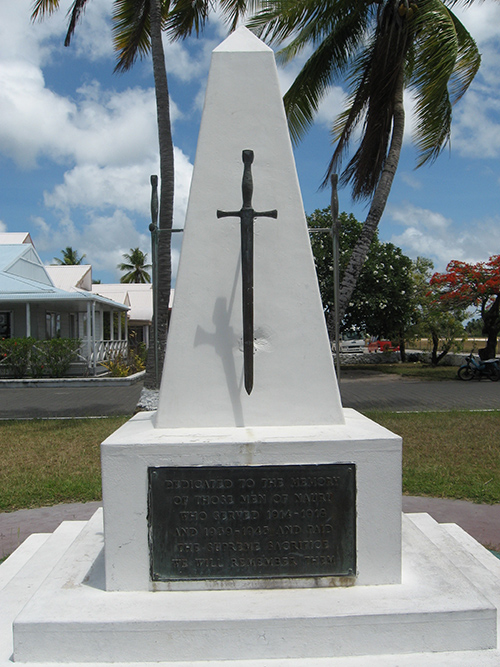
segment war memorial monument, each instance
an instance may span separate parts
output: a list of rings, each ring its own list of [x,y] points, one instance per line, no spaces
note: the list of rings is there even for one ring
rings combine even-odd
[[[194,169],[158,410],[137,414],[102,444],[103,508],[88,522],[66,522],[51,536],[29,539],[0,568],[0,664],[127,665],[281,667],[500,665],[497,616],[500,603],[500,562],[457,526],[436,524],[427,514],[401,514],[401,438],[341,404],[272,50],[245,28],[240,28],[214,49]]]

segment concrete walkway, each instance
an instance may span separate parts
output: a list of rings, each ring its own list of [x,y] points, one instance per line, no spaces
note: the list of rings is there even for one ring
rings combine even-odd
[[[500,504],[492,505],[480,505],[465,501],[422,497],[413,497],[403,496],[403,512],[427,512],[439,523],[456,523],[486,547],[500,552]],[[64,520],[88,520],[101,505],[100,501],[80,504],[66,504],[0,514],[0,559],[12,553],[30,534],[37,532],[53,532]]]

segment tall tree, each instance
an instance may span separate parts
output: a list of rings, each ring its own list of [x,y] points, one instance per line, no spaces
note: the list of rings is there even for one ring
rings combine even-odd
[[[341,323],[341,330],[358,329],[367,334],[383,338],[398,339],[404,351],[405,333],[412,317],[413,307],[410,296],[413,288],[412,275],[412,260],[393,244],[380,242],[376,232],[370,246],[367,258]],[[332,273],[333,252],[331,235],[311,232],[311,241],[323,304],[327,321],[334,306],[334,295]],[[361,233],[363,226],[352,214],[341,213],[339,217],[340,227],[339,247],[340,253],[340,270],[344,270]],[[307,216],[309,228],[330,228],[332,223],[330,208],[325,208]]]
[[[483,323],[482,331],[486,338],[486,347],[478,351],[482,359],[494,358],[496,353],[497,339],[500,332],[500,255],[494,255],[486,262],[481,262],[474,264],[457,261],[450,262],[446,268],[446,272],[434,274],[431,280],[431,284],[439,300],[460,306],[477,306]]]
[[[151,283],[151,277],[147,270],[152,265],[146,263],[147,259],[147,253],[143,253],[138,247],[133,249],[131,248],[129,253],[124,253],[123,256],[126,261],[117,265],[120,270],[127,272],[120,279],[120,283]]]
[[[412,279],[414,287],[411,297],[414,304],[414,323],[410,331],[411,336],[426,337],[431,341],[431,364],[436,367],[451,350],[460,351],[465,337],[463,322],[466,316],[467,304],[438,299],[439,294],[431,282],[434,267],[432,261],[423,257],[419,257],[413,262]]]
[[[401,153],[405,118],[403,95],[405,88],[410,89],[415,97],[416,129],[414,138],[419,156],[417,167],[435,160],[449,139],[453,104],[466,92],[479,68],[480,56],[474,40],[451,9],[455,4],[470,5],[474,0],[330,0],[320,3],[315,0],[268,0],[260,13],[250,22],[250,26],[272,42],[289,42],[277,55],[282,63],[290,62],[302,49],[312,48],[313,52],[285,96],[284,100],[292,138],[297,142],[313,122],[320,103],[332,84],[347,80],[351,86],[347,107],[333,124],[333,135],[336,145],[325,180],[340,167],[359,126],[361,130],[358,147],[341,173],[341,183],[351,185],[354,199],[370,199],[371,203],[362,231],[344,272],[340,292],[340,317],[345,313],[388,198]]]
[[[158,340],[152,341],[158,350],[160,375],[165,351],[168,322],[168,309],[171,285],[171,233],[173,218],[174,184],[174,158],[170,116],[170,105],[167,76],[162,39],[162,28],[169,9],[169,3],[162,0],[113,0],[113,27],[115,48],[118,54],[116,71],[125,71],[133,65],[137,57],[142,57],[151,50],[155,85],[160,153],[160,188],[158,258],[157,275],[162,276],[158,282],[159,290],[157,320]],[[77,24],[83,13],[88,0],[75,0],[70,10],[65,45],[69,46]],[[32,20],[36,20],[59,9],[60,0],[33,0]],[[153,354],[149,354],[146,383],[150,387],[156,386],[157,382],[154,370]]]
[[[55,263],[59,265],[80,265],[86,256],[85,254],[78,256],[78,251],[73,249],[72,247],[67,247],[63,250],[61,250],[62,258],[54,258]]]

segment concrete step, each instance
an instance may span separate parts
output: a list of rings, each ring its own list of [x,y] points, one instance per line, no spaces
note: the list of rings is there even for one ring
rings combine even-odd
[[[4,583],[0,595],[0,665],[11,664],[9,660],[12,653],[12,624],[14,619],[54,568],[87,522],[73,521],[75,522],[64,522],[51,534],[43,534],[33,535],[34,539],[25,541],[0,567],[0,578]]]
[[[29,536],[0,566],[0,592],[28,561],[41,546],[50,537],[50,533],[36,533]]]
[[[427,536],[454,565],[462,572],[473,585],[480,589],[483,593],[496,607],[500,609],[500,559],[497,558],[481,545],[472,537],[456,524],[441,524],[437,522],[428,514],[407,514],[406,516],[416,525],[424,531]]]

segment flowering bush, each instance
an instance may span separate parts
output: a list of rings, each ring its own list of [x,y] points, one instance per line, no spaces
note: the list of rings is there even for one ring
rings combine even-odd
[[[483,323],[482,332],[487,338],[486,347],[478,352],[482,358],[486,359],[495,357],[498,334],[500,330],[500,255],[494,255],[486,262],[471,264],[465,262],[453,261],[449,263],[445,273],[435,273],[431,280],[431,285],[439,301],[457,305],[473,305],[478,307]]]
[[[0,358],[3,366],[7,368],[9,374],[16,378],[21,378],[26,375],[29,367],[30,352],[35,342],[35,338],[10,338],[0,340]]]

